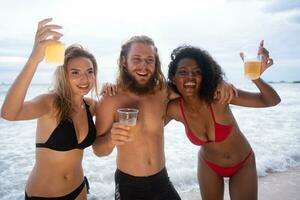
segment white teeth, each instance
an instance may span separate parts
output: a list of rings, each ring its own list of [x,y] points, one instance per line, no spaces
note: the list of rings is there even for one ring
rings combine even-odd
[[[79,88],[88,88],[88,85],[78,85]]]
[[[188,86],[195,86],[197,84],[193,82],[188,82],[183,85]]]
[[[146,76],[148,74],[146,73],[136,73],[141,76]]]

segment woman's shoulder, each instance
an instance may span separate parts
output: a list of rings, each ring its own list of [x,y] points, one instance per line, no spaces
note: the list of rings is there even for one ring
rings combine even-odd
[[[181,116],[180,111],[180,98],[175,98],[177,99],[172,99],[174,100],[169,101],[167,109],[167,115],[172,118],[178,121],[178,118]]]
[[[54,115],[52,114],[55,113],[55,108],[54,103],[56,96],[54,93],[48,92],[50,93],[44,93],[37,96],[32,99],[31,102],[36,105],[38,105],[37,109],[41,109],[44,110],[45,114],[48,116]]]
[[[36,96],[34,99],[34,101],[38,102],[36,101],[38,101],[42,103],[44,104],[42,105],[49,106],[51,107],[52,106],[54,101],[56,97],[57,96],[53,93],[49,92],[50,93],[46,93]]]

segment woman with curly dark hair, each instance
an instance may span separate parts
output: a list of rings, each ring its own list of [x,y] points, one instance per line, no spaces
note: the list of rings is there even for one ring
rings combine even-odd
[[[236,121],[232,113],[228,103],[220,103],[213,97],[218,84],[223,78],[223,73],[221,68],[207,52],[196,47],[190,46],[180,46],[173,51],[171,55],[171,61],[169,65],[168,78],[169,86],[181,96],[181,98],[173,100],[168,104],[166,123],[173,119],[184,124],[187,136],[192,143],[203,147],[198,152],[198,178],[202,199],[223,199],[224,191],[224,177],[229,177],[229,191],[231,199],[257,199],[257,176],[254,152],[247,140],[240,130]],[[230,104],[249,107],[267,107],[274,106],[280,102],[280,98],[274,89],[260,78],[252,81],[260,91],[260,93],[249,92],[238,90],[238,96],[233,97]],[[263,46],[263,42],[261,42],[258,53],[262,56],[262,73],[273,64],[273,60],[269,57],[268,52]]]

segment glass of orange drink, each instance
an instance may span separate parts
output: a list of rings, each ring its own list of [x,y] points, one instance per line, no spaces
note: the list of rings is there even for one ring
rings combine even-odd
[[[46,47],[45,52],[45,61],[50,64],[62,64],[64,63],[65,45],[62,43],[58,43],[54,44],[51,44]]]

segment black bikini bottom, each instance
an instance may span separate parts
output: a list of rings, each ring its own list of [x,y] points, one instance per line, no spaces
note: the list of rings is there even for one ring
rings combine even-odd
[[[88,181],[86,177],[84,177],[84,179],[80,186],[75,189],[75,190],[68,194],[60,197],[39,197],[35,196],[29,197],[25,190],[25,200],[75,200],[81,192],[86,184],[87,190],[89,189],[89,185]]]

